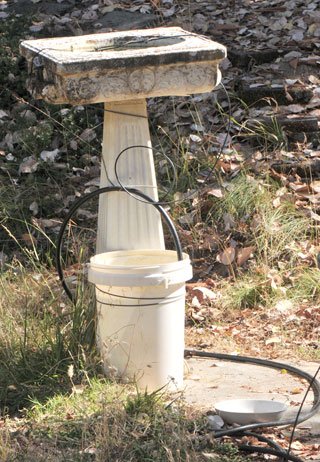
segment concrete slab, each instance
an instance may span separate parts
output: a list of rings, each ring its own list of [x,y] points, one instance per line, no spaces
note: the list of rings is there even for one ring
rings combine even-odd
[[[220,401],[230,399],[269,399],[286,403],[290,406],[283,417],[284,419],[295,418],[308,386],[306,380],[294,376],[284,370],[279,370],[243,363],[224,361],[208,358],[190,357],[185,360],[186,369],[183,396],[186,403],[207,411],[214,410],[214,404]],[[308,444],[319,443],[320,439],[320,411],[310,419],[300,424],[296,432],[296,437],[308,438]],[[291,361],[277,359],[277,362],[285,363],[303,370],[313,376],[319,367],[319,363],[299,360]],[[311,408],[313,400],[313,394],[310,390],[303,408],[303,414],[307,413]],[[289,427],[286,431],[290,436],[291,431]]]

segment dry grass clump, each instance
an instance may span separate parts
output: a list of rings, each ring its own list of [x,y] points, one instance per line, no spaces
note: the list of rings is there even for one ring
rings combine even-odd
[[[4,445],[0,449],[1,461],[6,462],[13,462],[17,460],[24,462],[38,461],[67,462],[111,461],[116,462],[128,461],[179,462],[203,462],[214,457],[217,462],[240,462],[245,460],[239,455],[237,450],[227,445],[219,445],[209,438],[198,438],[207,432],[206,419],[197,412],[185,407],[180,399],[170,401],[170,397],[163,389],[152,393],[135,391],[130,387],[110,383],[100,378],[92,380],[85,386],[74,388],[71,394],[60,394],[48,399],[46,403],[34,402],[33,408],[28,412],[28,420],[10,420],[0,433]]]

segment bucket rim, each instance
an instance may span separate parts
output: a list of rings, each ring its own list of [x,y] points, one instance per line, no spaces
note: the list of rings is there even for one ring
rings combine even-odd
[[[192,278],[192,268],[189,255],[185,253],[182,260],[177,260],[176,252],[171,250],[145,249],[127,251],[126,250],[106,252],[91,257],[91,261],[88,266],[88,280],[93,283],[107,286],[132,287],[159,286],[163,285],[167,287],[170,285],[183,283]],[[129,258],[120,265],[109,263],[95,263],[94,258],[103,255],[111,258],[141,257],[139,261],[133,261],[131,263]],[[157,256],[166,255],[172,258],[171,262],[157,263]],[[153,257],[153,263],[143,261],[143,260],[148,255]]]
[[[121,250],[105,252],[97,254],[90,258],[89,267],[94,268],[111,268],[115,270],[119,269],[120,270],[124,268],[132,268],[145,269],[166,268],[168,265],[173,266],[179,266],[177,267],[188,265],[190,264],[190,258],[188,254],[184,252],[182,253],[183,259],[178,261],[176,257],[177,254],[175,250],[149,249],[136,249],[134,250]],[[163,263],[145,264],[141,264],[133,263],[132,265],[128,264],[116,264],[100,263],[95,261],[95,259],[104,256],[103,255],[113,257],[138,256],[156,256],[166,255],[174,257],[173,261]]]

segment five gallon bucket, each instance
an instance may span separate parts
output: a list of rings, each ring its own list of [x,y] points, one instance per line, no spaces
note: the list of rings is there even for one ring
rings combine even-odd
[[[183,253],[183,260],[177,261],[177,252],[166,250],[133,250],[131,251],[116,251],[99,254],[91,258],[88,274],[88,280],[96,285],[97,313],[97,336],[98,346],[101,351],[107,376],[135,380],[139,387],[151,391],[168,384],[170,388],[181,387],[183,378],[185,299],[185,282],[192,277],[192,269],[188,255]]]

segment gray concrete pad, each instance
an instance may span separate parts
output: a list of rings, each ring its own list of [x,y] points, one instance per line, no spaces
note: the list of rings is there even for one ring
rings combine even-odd
[[[185,374],[183,396],[186,403],[204,410],[214,410],[214,404],[222,400],[237,399],[268,399],[287,403],[289,407],[282,419],[292,418],[296,416],[308,386],[306,381],[292,375],[284,370],[278,370],[249,364],[205,358],[192,357],[185,360]],[[296,431],[296,437],[307,438],[309,444],[316,444],[320,442],[320,411],[312,417],[299,425]],[[319,367],[319,363],[299,360],[294,361],[282,360],[277,360],[277,362],[285,363],[303,370],[313,376]],[[305,402],[302,413],[307,413],[311,408],[314,394],[310,391]],[[290,436],[291,430],[290,426],[285,432]],[[318,461],[320,461],[320,453]]]

